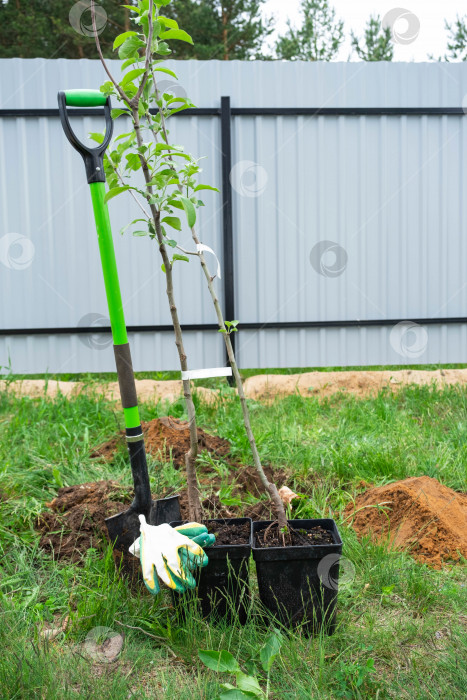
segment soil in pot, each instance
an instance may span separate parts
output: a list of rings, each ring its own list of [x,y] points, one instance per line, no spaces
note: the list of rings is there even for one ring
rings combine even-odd
[[[286,546],[306,546],[322,544],[334,544],[334,539],[332,533],[324,528],[318,526],[309,530],[303,529],[296,529],[289,527],[287,535]],[[280,530],[279,525],[274,523],[269,529],[269,527],[256,533],[255,538],[255,545],[260,548],[277,547],[284,547],[283,534]]]
[[[214,534],[216,537],[216,541],[213,547],[217,547],[227,545],[236,545],[249,544],[251,535],[251,527],[249,522],[237,524],[229,524],[228,521],[212,520],[205,520],[203,522],[206,526],[210,534]]]
[[[289,536],[294,544],[283,546],[282,534],[276,524],[266,521],[253,523],[253,555],[256,565],[260,598],[265,608],[284,625],[288,627],[302,627],[305,633],[313,634],[323,631],[330,633],[334,632],[339,570],[339,561],[342,550],[342,543],[335,522],[329,518],[321,520],[289,520]]]
[[[251,520],[247,518],[235,518],[237,519],[205,520],[209,532],[216,535],[216,544],[205,549],[210,563],[199,571],[197,588],[191,600],[189,596],[180,597],[174,593],[173,599],[180,617],[184,618],[191,605],[199,603],[203,616],[212,620],[238,620],[242,625],[246,622],[250,605],[249,568],[249,560],[251,552]],[[181,523],[171,523],[175,526]]]

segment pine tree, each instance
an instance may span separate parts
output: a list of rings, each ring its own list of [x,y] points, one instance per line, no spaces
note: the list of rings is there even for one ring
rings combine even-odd
[[[336,18],[336,10],[330,6],[328,0],[302,0],[301,7],[303,18],[301,27],[295,30],[289,20],[287,33],[278,39],[276,46],[277,58],[289,60],[324,61],[330,61],[335,57],[344,39],[343,22]]]
[[[351,39],[352,47],[355,51],[360,59],[364,61],[393,61],[394,49],[391,37],[391,30],[389,27],[383,28],[381,25],[381,20],[379,16],[369,18],[366,27],[362,46],[360,46],[360,39],[351,31]]]
[[[194,42],[193,46],[180,42],[172,46],[172,58],[193,58],[203,60],[215,59],[224,60],[260,58],[264,40],[272,31],[271,20],[264,19],[260,13],[265,0],[176,0],[164,8],[164,14],[176,20],[181,28],[188,27]]]
[[[445,27],[449,34],[447,47],[448,52],[444,57],[445,61],[467,61],[467,32],[466,17],[461,17],[457,16],[455,21],[452,25],[445,21]]]
[[[0,0],[0,57],[5,58],[15,57],[30,58],[40,57],[49,58],[98,58],[91,30],[91,15],[88,2],[79,3],[75,0]],[[112,56],[112,39],[116,31],[124,31],[129,28],[129,11],[122,7],[122,0],[99,0],[96,4],[97,25],[102,29],[100,37],[105,56]]]

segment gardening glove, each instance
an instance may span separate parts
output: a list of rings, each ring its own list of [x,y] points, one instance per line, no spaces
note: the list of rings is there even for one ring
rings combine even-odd
[[[167,524],[156,526],[147,525],[145,515],[139,515],[140,525],[140,536],[129,549],[131,553],[140,558],[144,582],[149,591],[155,595],[161,591],[157,576],[171,589],[181,593],[196,586],[196,581],[191,573],[198,567],[206,566],[208,559],[202,548],[214,543],[215,535],[209,535],[206,527],[197,523],[190,523],[173,528]]]

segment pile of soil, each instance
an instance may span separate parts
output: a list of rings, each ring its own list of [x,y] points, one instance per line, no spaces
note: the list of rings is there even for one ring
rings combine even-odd
[[[127,508],[132,499],[131,489],[122,490],[118,483],[113,481],[99,481],[62,488],[58,491],[58,496],[46,505],[50,510],[42,512],[35,525],[41,534],[40,544],[43,548],[53,552],[56,558],[65,558],[77,562],[90,547],[100,547],[108,541],[105,519]],[[200,451],[207,450],[217,458],[221,457],[233,467],[231,479],[232,487],[229,495],[239,503],[227,506],[221,502],[217,493],[226,480],[208,466],[200,465],[199,480],[204,492],[208,492],[202,503],[206,516],[212,518],[250,517],[255,520],[271,518],[270,502],[265,499],[249,507],[244,506],[247,497],[264,495],[260,479],[253,467],[246,467],[229,459],[230,443],[226,440],[198,429]],[[171,417],[162,417],[143,424],[147,450],[158,457],[167,458],[172,455],[174,466],[181,467],[184,463],[184,456],[189,448],[189,433],[188,424]],[[125,437],[123,432],[100,446],[92,456],[111,460],[121,441],[125,445]],[[236,544],[232,539],[243,537],[237,543],[244,543],[245,533],[240,525],[240,530],[230,531],[230,540],[224,542],[225,532],[221,529],[217,531],[219,544]],[[264,469],[268,479],[285,484],[286,475],[265,465]],[[180,507],[182,520],[189,519],[187,492],[183,490],[180,494]],[[170,494],[161,493],[153,496],[154,501]],[[249,529],[245,536],[248,542]]]
[[[101,548],[103,542],[108,540],[107,529],[105,523],[105,519],[125,509],[131,501],[130,495],[122,494],[122,490],[118,483],[113,481],[97,481],[59,489],[57,497],[45,505],[51,510],[42,512],[36,521],[36,529],[41,533],[40,546],[44,549],[52,552],[55,558],[78,562],[90,547]]]
[[[216,541],[214,546],[229,545],[235,545],[248,544],[250,539],[250,525],[247,523],[242,524],[228,525],[207,520],[203,522],[208,527],[208,532],[216,535]]]
[[[467,384],[467,369],[416,370],[409,369],[405,370],[314,371],[287,375],[258,375],[247,378],[244,383],[245,395],[251,399],[268,402],[272,401],[277,397],[299,394],[304,397],[326,397],[341,392],[345,392],[362,398],[375,395],[384,388],[395,391],[407,385],[434,386],[440,388],[457,384],[462,386]]]
[[[40,546],[53,554],[55,558],[78,562],[90,547],[101,548],[103,544],[109,542],[105,519],[127,508],[133,497],[131,491],[122,491],[122,487],[116,482],[104,480],[66,487],[59,489],[57,497],[45,505],[50,509],[41,513],[36,522],[36,528],[41,535]],[[247,509],[236,506],[227,507],[222,504],[214,491],[219,488],[218,475],[205,476],[201,475],[201,481],[208,479],[213,490],[211,494],[203,500],[203,507],[207,515],[212,518],[227,518],[243,516],[255,519],[271,519],[270,503],[262,501]],[[251,467],[238,471],[239,482],[233,491],[240,498],[247,493],[260,493],[260,482],[255,480],[256,475]],[[187,495],[185,490],[180,495],[180,504],[181,516],[183,520],[189,519]],[[165,495],[153,495],[154,500]],[[217,530],[218,534],[223,538],[222,530]],[[270,468],[265,471],[271,476]],[[229,542],[219,541],[220,545]]]
[[[456,384],[462,386],[467,385],[467,369],[416,370],[397,370],[317,371],[287,375],[258,375],[247,378],[244,383],[244,390],[247,398],[269,402],[277,396],[285,396],[298,393],[305,397],[310,396],[325,397],[343,391],[360,397],[371,396],[386,387],[393,391],[410,384],[423,385],[434,385],[440,388]],[[71,397],[84,393],[88,395],[100,395],[109,400],[120,401],[118,382],[99,382],[63,381],[36,379],[26,379],[13,381],[0,380],[0,391],[9,391],[18,395],[53,398],[60,394]],[[172,403],[182,400],[183,392],[181,380],[168,380],[158,381],[147,379],[135,380],[139,400],[154,403],[165,401]],[[197,386],[196,392],[203,400],[212,404],[222,399],[218,391]]]
[[[172,460],[175,467],[184,466],[186,454],[190,447],[189,425],[187,421],[181,421],[170,416],[158,418],[142,424],[146,450],[150,454],[165,461]],[[216,436],[210,435],[203,430],[198,428],[198,444],[200,453],[205,449],[217,458],[229,456],[230,451],[230,443],[226,440]],[[121,432],[92,451],[91,458],[102,458],[109,462],[114,456],[120,445],[125,444],[125,431]]]
[[[369,535],[376,541],[389,541],[395,548],[408,550],[416,559],[435,568],[440,568],[444,562],[458,562],[461,555],[467,559],[467,495],[460,493],[440,484],[436,479],[423,476],[410,478],[380,487],[372,488],[357,497],[355,503],[347,507],[346,513],[352,526],[359,535]],[[373,506],[382,505],[379,509]]]
[[[307,530],[301,529],[300,530],[289,528],[286,537],[286,546],[292,546],[326,545],[335,543],[331,532],[319,526]],[[280,530],[277,523],[255,534],[255,546],[262,548],[279,547],[283,546],[284,535]]]

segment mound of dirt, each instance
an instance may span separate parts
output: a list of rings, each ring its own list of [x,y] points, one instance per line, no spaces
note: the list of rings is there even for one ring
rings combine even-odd
[[[298,394],[304,397],[326,397],[341,392],[345,392],[360,397],[373,396],[385,387],[395,391],[410,384],[423,385],[433,385],[439,388],[454,384],[463,385],[467,384],[467,369],[417,370],[408,369],[406,370],[330,371],[317,371],[286,375],[258,375],[247,378],[244,383],[245,395],[251,399],[268,402],[277,397],[282,397],[294,394]]]
[[[441,568],[443,562],[459,561],[461,555],[467,559],[467,495],[455,491],[441,484],[434,478],[424,476],[407,479],[380,487],[370,489],[357,497],[355,504],[348,507],[346,513],[350,518],[352,526],[359,535],[369,535],[377,541],[389,540],[395,548],[408,550],[416,559],[435,568]],[[380,505],[379,509],[373,506]]]
[[[184,466],[186,454],[190,447],[189,423],[172,417],[161,417],[142,424],[146,449],[148,453],[163,460],[169,461],[171,457],[175,467]],[[216,457],[226,457],[230,451],[230,443],[225,439],[211,435],[198,428],[198,441],[199,451],[207,450]],[[125,434],[122,430],[121,433],[98,447],[91,453],[91,457],[112,460],[120,444],[125,444]]]
[[[82,394],[90,396],[97,395],[102,396],[111,401],[120,401],[120,392],[118,382],[102,382],[94,381],[90,382],[34,379],[24,379],[11,381],[0,380],[0,391],[8,391],[21,396],[54,398],[60,395],[72,398]],[[160,401],[176,402],[182,398],[183,394],[182,380],[165,380],[159,381],[147,379],[136,380],[137,393],[140,402],[149,402],[156,403]],[[208,403],[215,402],[217,398],[217,391],[202,387],[196,387],[196,393]]]
[[[130,501],[130,495],[122,494],[122,490],[118,483],[113,481],[98,481],[85,483],[59,489],[57,497],[45,505],[51,510],[42,512],[37,520],[36,528],[41,534],[40,543],[41,547],[52,552],[55,558],[78,562],[89,548],[94,547],[99,548],[103,541],[108,541],[105,519],[125,509]]]
[[[45,505],[49,510],[42,512],[36,521],[36,529],[41,533],[40,546],[53,554],[55,558],[79,562],[90,547],[100,548],[109,541],[105,519],[127,508],[133,496],[130,490],[124,490],[116,481],[89,482],[59,489],[57,497]],[[260,501],[251,506],[244,506],[247,495],[259,497],[262,493],[261,483],[253,467],[243,467],[232,474],[232,481],[236,478],[236,483],[232,486],[230,497],[239,501],[228,506],[221,502],[217,493],[222,484],[222,480],[218,473],[200,470],[199,479],[204,492],[210,492],[203,500],[203,507],[207,518],[250,517],[255,520],[271,518],[270,501]],[[180,494],[180,506],[182,519],[189,519],[187,493],[183,490]],[[274,478],[280,482],[286,479],[282,471],[274,472]],[[130,561],[123,561],[127,572],[133,562],[133,556]],[[272,470],[268,467],[264,468],[269,479],[273,478]],[[167,495],[163,494],[158,496],[153,494],[153,500]]]

